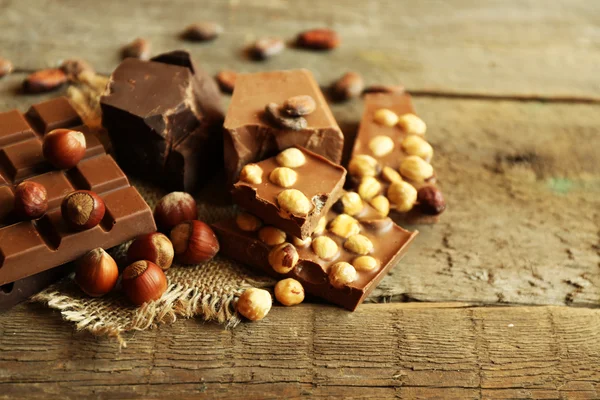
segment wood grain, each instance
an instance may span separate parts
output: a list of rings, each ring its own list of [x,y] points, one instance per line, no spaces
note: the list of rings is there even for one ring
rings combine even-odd
[[[55,65],[65,58],[82,57],[107,74],[118,64],[119,48],[137,37],[147,38],[153,43],[154,53],[180,48],[189,49],[212,74],[224,68],[245,71],[305,67],[313,70],[322,84],[328,84],[349,68],[364,74],[368,83],[403,83],[412,90],[437,93],[575,98],[600,100],[600,83],[596,66],[600,64],[600,39],[597,32],[600,21],[600,2],[584,0],[558,0],[543,2],[532,0],[486,1],[459,0],[454,2],[381,0],[375,1],[332,1],[306,0],[298,2],[284,0],[212,1],[179,0],[174,6],[173,2],[145,0],[136,2],[136,6],[119,0],[108,0],[84,3],[76,0],[0,0],[1,47],[4,57],[12,59],[18,68],[37,69],[47,65]],[[292,40],[300,30],[323,26],[331,27],[340,32],[343,42],[341,47],[330,54],[301,51],[290,49],[267,63],[252,63],[245,59],[243,48],[259,37],[276,36]],[[225,33],[212,44],[188,44],[177,37],[186,25],[200,20],[214,20],[224,25]]]
[[[353,314],[330,306],[304,305],[292,308],[275,307],[264,321],[245,324],[232,331],[193,320],[179,321],[172,326],[135,334],[127,348],[119,351],[116,343],[75,333],[52,312],[36,305],[23,305],[0,317],[0,398],[78,398],[92,395],[97,398],[230,398],[238,396],[249,399],[300,398],[454,398],[458,399],[553,398],[598,398],[600,394],[600,311],[560,307],[472,308],[467,303],[434,304],[398,304],[364,305]],[[36,324],[28,323],[35,316]]]

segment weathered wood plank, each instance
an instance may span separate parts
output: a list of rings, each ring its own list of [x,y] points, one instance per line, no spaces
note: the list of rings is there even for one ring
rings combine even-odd
[[[230,398],[236,393],[250,399],[283,398],[449,398],[597,398],[600,394],[600,310],[557,307],[473,308],[463,304],[365,304],[354,313],[323,305],[305,305],[293,308],[275,307],[264,322],[244,324],[232,331],[194,320],[179,321],[172,326],[134,334],[127,348],[119,351],[116,342],[94,338],[86,334],[74,334],[70,325],[62,323],[55,313],[36,305],[23,305],[0,317],[0,398],[17,397],[38,398],[57,397],[74,398],[92,393],[101,398],[190,398],[200,396],[213,399]]]
[[[368,1],[329,1],[309,0],[294,2],[282,0],[222,1],[218,0],[206,1],[181,0],[176,3],[146,0],[132,4],[117,0],[84,3],[71,0],[45,0],[21,1],[1,0],[0,45],[4,57],[13,59],[19,68],[33,69],[56,64],[63,58],[82,57],[89,60],[101,71],[109,72],[117,65],[120,46],[139,36],[151,39],[156,53],[177,48],[189,48],[210,72],[225,68],[243,71],[305,67],[313,70],[322,84],[330,82],[348,68],[362,72],[369,82],[402,82],[413,90],[438,92],[495,95],[582,97],[600,100],[600,84],[596,67],[600,62],[597,30],[600,23],[600,6],[598,2],[583,0],[565,0],[546,2],[530,0],[491,1],[417,2],[390,0]],[[262,36],[278,36],[291,39],[301,30],[327,25],[339,31],[344,39],[343,46],[331,54],[289,50],[265,64],[248,62],[243,56],[243,46]],[[214,20],[223,24],[226,30],[223,36],[212,44],[189,44],[181,41],[177,36],[187,24],[198,20]]]

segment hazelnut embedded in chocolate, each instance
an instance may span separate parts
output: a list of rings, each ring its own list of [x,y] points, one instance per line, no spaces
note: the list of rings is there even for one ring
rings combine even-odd
[[[269,103],[265,108],[265,112],[271,119],[275,123],[284,128],[298,131],[307,128],[308,124],[306,119],[302,117],[291,117],[284,114],[281,109],[279,105],[275,103]]]
[[[296,117],[308,115],[314,112],[316,108],[316,102],[311,96],[307,95],[299,95],[288,98],[283,104],[283,108],[286,113],[292,117]]]

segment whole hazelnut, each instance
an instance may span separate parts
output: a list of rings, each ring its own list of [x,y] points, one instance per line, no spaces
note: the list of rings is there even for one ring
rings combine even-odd
[[[14,210],[21,217],[33,219],[38,218],[44,215],[48,208],[47,191],[43,185],[39,183],[29,181],[25,181],[16,186],[14,197]]]
[[[167,289],[168,283],[167,279],[162,269],[150,261],[142,260],[133,263],[124,270],[122,276],[122,283],[123,291],[132,303],[136,305],[141,305],[147,302],[159,299]]]
[[[185,221],[198,219],[196,200],[189,194],[184,192],[172,192],[163,197],[157,204],[155,208],[154,215],[155,220],[160,230],[167,233],[177,225]]]
[[[263,319],[267,315],[271,308],[272,304],[272,299],[270,293],[263,289],[251,288],[244,291],[244,293],[239,297],[236,308],[239,313],[251,321],[255,321]]]
[[[424,214],[432,215],[436,215],[440,214],[444,211],[446,207],[446,203],[441,191],[437,187],[433,186],[424,186],[418,190],[417,195],[417,199],[419,210]]]
[[[75,167],[85,155],[86,147],[86,140],[84,134],[81,132],[68,129],[55,129],[45,135],[43,141],[43,155],[53,166],[59,169],[69,169]]]
[[[296,265],[299,259],[299,255],[294,245],[290,243],[284,243],[274,248],[269,252],[268,261],[272,268],[277,272],[283,274],[287,273],[293,269]]]
[[[97,248],[90,251],[78,260],[75,273],[75,281],[81,289],[83,291],[90,296],[95,297],[99,297],[111,291],[115,286],[118,280],[119,272],[116,262],[112,257],[101,248]]]
[[[353,282],[358,279],[358,275],[356,269],[350,264],[346,262],[338,262],[332,266],[328,274],[329,276],[329,280],[332,286],[339,289]]]
[[[219,250],[219,244],[216,236],[211,228],[206,223],[196,220],[190,220],[182,223],[173,228],[170,234],[170,238],[174,248],[175,255],[178,261],[185,264],[195,264],[210,260],[216,255]]]
[[[288,278],[278,282],[275,286],[274,290],[276,299],[282,304],[286,306],[291,306],[299,304],[304,300],[305,294],[302,284],[298,281],[292,278]]]
[[[172,243],[166,235],[158,232],[154,232],[136,238],[130,246],[127,252],[127,258],[129,263],[141,260],[147,260],[156,264],[164,271],[170,268],[172,264],[174,256],[174,249]]]
[[[62,216],[68,226],[76,230],[84,230],[92,228],[99,224],[104,216],[105,212],[105,205],[103,200],[95,193],[91,191],[81,190],[68,194],[63,200],[61,204],[61,210]]]

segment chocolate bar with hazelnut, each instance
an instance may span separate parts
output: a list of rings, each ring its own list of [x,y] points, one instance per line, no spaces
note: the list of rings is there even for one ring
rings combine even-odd
[[[66,98],[62,97],[33,105],[26,114],[22,114],[16,110],[0,113],[0,285],[4,293],[0,300],[2,304],[13,304],[12,296],[18,296],[22,293],[31,293],[33,287],[40,288],[41,284],[56,276],[51,273],[23,282],[19,281],[73,260],[96,247],[111,248],[144,233],[154,232],[156,228],[151,210],[135,188],[130,185],[127,178],[111,156],[107,155],[102,145],[93,132],[83,124],[79,116]],[[86,148],[82,159],[72,169],[56,170],[43,155],[43,139],[50,131],[60,128],[84,133]],[[60,208],[64,197],[77,190],[90,191],[102,199],[105,206],[104,215],[97,226],[81,231],[72,229],[63,218]],[[32,187],[44,187],[46,194],[47,209],[44,214],[26,217],[15,208],[15,196],[23,196],[16,188],[23,182],[33,182]],[[6,285],[15,282],[10,293]],[[52,149],[59,152],[63,148]],[[20,287],[28,289],[13,290]]]
[[[230,184],[236,182],[239,173],[244,165],[262,160],[274,155],[278,152],[294,145],[302,146],[336,163],[341,161],[344,138],[318,85],[310,71],[302,69],[298,70],[263,72],[237,75],[235,86],[224,124],[224,148],[225,168]],[[302,116],[307,125],[301,124],[295,129],[278,124],[267,113],[265,106],[272,104],[282,106],[287,99],[302,95],[312,96],[316,104],[315,110],[309,115]]]
[[[295,146],[287,149],[272,157],[257,163],[247,164],[242,170],[239,181],[235,184],[232,193],[234,201],[241,207],[260,218],[266,223],[274,226],[293,236],[303,239],[310,237],[320,220],[329,210],[342,194],[346,173],[345,169],[321,156],[299,146]]]
[[[175,51],[160,55],[148,61],[130,58],[124,60],[112,74],[105,92],[101,98],[102,124],[108,131],[119,164],[126,172],[160,184],[171,190],[193,192],[222,165],[222,124],[224,116],[221,107],[221,95],[215,80],[196,66],[186,51]]]
[[[441,190],[436,185],[436,174],[430,163],[433,156],[433,147],[425,140],[426,124],[415,113],[410,95],[406,93],[369,93],[364,96],[365,108],[348,168],[349,177],[347,185],[357,191],[365,201],[369,201],[380,194],[387,197],[393,211],[392,216],[396,221],[410,223],[436,223],[446,206]]]
[[[404,230],[387,217],[382,217],[381,213],[364,202],[356,201],[351,215],[330,210],[321,220],[317,229],[312,236],[302,240],[271,226],[263,225],[261,220],[249,214],[241,213],[235,218],[218,222],[212,225],[213,229],[219,240],[221,254],[277,279],[294,278],[302,284],[306,292],[353,311],[366,298],[382,279],[401,259],[418,233]]]

